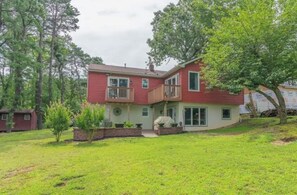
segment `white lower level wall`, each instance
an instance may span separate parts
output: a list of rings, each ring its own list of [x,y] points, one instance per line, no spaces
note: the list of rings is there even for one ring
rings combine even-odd
[[[105,117],[113,122],[113,124],[118,123],[123,123],[126,121],[130,121],[134,123],[135,124],[140,123],[144,124],[142,126],[143,129],[152,129],[153,120],[152,107],[151,109],[149,105],[130,105],[130,112],[128,112],[128,105],[124,104],[110,104],[106,105],[106,115]],[[143,107],[148,109],[148,116],[142,116]],[[114,113],[114,110],[119,108],[122,112],[118,115]]]
[[[225,127],[239,122],[239,116],[240,118],[239,111],[239,106],[233,105],[223,105],[203,104],[183,103],[179,103],[178,106],[179,113],[178,116],[178,121],[182,121],[184,125],[185,125],[184,118],[184,112],[185,108],[189,107],[202,108],[206,108],[207,124],[204,126],[183,126],[185,131],[199,131],[215,129]],[[224,108],[229,108],[231,112],[231,118],[229,119],[223,119],[222,116],[222,109]]]
[[[239,106],[233,105],[223,105],[205,104],[187,103],[177,102],[167,103],[167,110],[171,108],[175,110],[174,118],[176,123],[182,123],[185,131],[200,131],[220,128],[232,125],[239,122]],[[128,112],[128,106],[124,104],[110,104],[106,105],[106,118],[110,119],[114,123],[123,123],[126,121],[130,121],[134,123],[143,123],[143,129],[153,129],[153,121],[160,116],[164,116],[164,103],[160,103],[155,105],[152,107],[148,105],[130,105],[130,112]],[[186,107],[201,108],[206,108],[207,124],[204,126],[185,126],[184,112]],[[231,119],[222,119],[222,108],[228,108],[231,112]],[[142,116],[143,107],[148,109],[148,116]],[[114,112],[115,108],[120,108],[121,112],[118,116]]]

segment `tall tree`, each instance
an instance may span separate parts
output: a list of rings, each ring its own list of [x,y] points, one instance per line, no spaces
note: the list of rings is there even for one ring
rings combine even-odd
[[[245,87],[260,93],[268,99],[277,108],[280,119],[280,123],[283,124],[287,122],[287,118],[285,102],[281,92],[278,87],[286,81],[297,79],[297,6],[297,2],[293,0],[280,1],[278,0],[245,0],[238,9],[228,17],[224,18],[217,24],[209,43],[204,59],[207,64],[203,71],[206,79],[211,86],[215,86],[237,92],[241,91]],[[277,100],[259,90],[259,86],[263,86],[271,90],[275,93]]]
[[[148,40],[147,42],[151,49],[149,54],[153,59],[155,63],[159,65],[163,62],[169,59],[174,59],[178,61],[186,61],[193,58],[197,56],[197,54],[202,53],[205,42],[205,36],[202,28],[199,23],[194,23],[195,19],[192,7],[192,1],[178,1],[180,2],[176,5],[172,3],[165,7],[163,11],[155,12],[155,16],[153,21],[151,24],[153,27],[153,38]]]
[[[57,41],[58,37],[61,33],[66,33],[77,30],[78,28],[78,24],[77,26],[79,12],[76,8],[71,5],[71,0],[47,0],[47,6],[49,18],[48,19],[49,23],[48,29],[49,27],[49,32],[51,37],[50,40],[50,53],[48,79],[48,103],[52,101],[53,97],[53,67],[55,59],[55,49],[58,39]]]
[[[153,27],[153,38],[148,40],[147,42],[151,49],[148,54],[152,57],[154,62],[158,65],[160,65],[165,61],[173,59],[179,62],[189,61],[205,53],[205,47],[209,37],[209,29],[212,29],[214,22],[227,15],[229,11],[233,9],[240,0],[180,0],[176,5],[172,3],[168,5],[161,11],[155,12],[155,16],[151,24]]]

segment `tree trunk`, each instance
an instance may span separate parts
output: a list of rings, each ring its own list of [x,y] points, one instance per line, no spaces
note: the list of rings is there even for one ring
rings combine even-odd
[[[252,94],[253,93],[249,92],[249,99],[250,101],[251,111],[254,117],[257,117],[257,111],[255,107],[253,99]]]
[[[39,64],[38,63],[37,74],[36,88],[35,97],[35,109],[37,117],[37,127],[38,129],[42,129],[43,127],[43,120],[42,115],[43,117],[42,110],[42,83],[43,79],[42,70],[43,56],[42,58],[43,44],[43,32],[41,31],[39,35],[39,49],[40,49],[38,53],[37,61]]]
[[[49,105],[52,100],[53,95],[52,94],[53,87],[52,82],[52,71],[53,67],[54,51],[54,37],[52,37],[50,49],[50,58],[49,67],[48,82],[48,103]],[[53,34],[52,36],[54,36]]]
[[[52,23],[53,21],[53,26],[52,30],[50,46],[50,60],[49,64],[48,85],[48,104],[52,101],[53,97],[53,79],[52,81],[53,72],[52,74],[53,68],[54,54],[54,50],[57,33],[57,22],[58,6],[59,5],[55,4],[54,17]]]
[[[279,103],[279,107],[277,109],[280,120],[280,124],[286,124],[287,122],[287,111],[285,101],[283,96],[281,92],[277,87],[275,90],[273,90],[276,95],[277,98]]]
[[[255,91],[261,94],[269,100],[274,106],[277,109],[279,118],[280,118],[280,124],[286,124],[287,122],[287,115],[285,102],[283,97],[279,89],[278,88],[272,89],[271,89],[275,94],[277,98],[279,103],[276,102],[273,98],[262,91],[261,90],[257,90]]]

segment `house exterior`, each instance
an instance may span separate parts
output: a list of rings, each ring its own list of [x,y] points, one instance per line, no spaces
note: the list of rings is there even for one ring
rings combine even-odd
[[[189,62],[178,65],[168,71],[161,71],[153,70],[153,66],[148,69],[143,69],[104,65],[90,65],[88,73],[88,102],[95,104],[102,104],[106,106],[106,117],[114,123],[122,123],[125,121],[130,121],[143,124],[143,129],[153,129],[153,121],[160,116],[169,116],[177,123],[184,127],[185,131],[195,131],[213,129],[231,125],[239,121],[239,105],[243,104],[244,99],[242,93],[238,95],[233,95],[228,92],[217,89],[210,90],[206,88],[205,82],[201,78],[200,73],[200,69],[203,64],[198,58]]]
[[[32,130],[37,129],[37,119],[35,111],[33,109],[31,110],[19,110],[14,112],[14,129],[13,127],[12,131],[21,131]],[[7,109],[1,109],[0,112],[0,131],[7,131],[6,124],[8,117],[9,110]]]
[[[244,104],[240,106],[240,111],[242,114],[247,113],[250,111],[246,110],[245,105],[251,101],[249,95],[251,93],[253,102],[257,111],[262,112],[271,109],[275,109],[275,108],[271,102],[265,97],[261,94],[254,91],[251,91],[245,88],[244,93]],[[290,85],[286,83],[284,84],[279,86],[279,88],[284,98],[286,106],[289,109],[297,109],[297,85]],[[274,92],[264,87],[259,88],[268,95],[270,96],[278,102],[274,93]]]

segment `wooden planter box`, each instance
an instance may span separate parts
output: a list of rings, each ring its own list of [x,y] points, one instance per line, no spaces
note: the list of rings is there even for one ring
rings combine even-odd
[[[95,130],[93,140],[98,140],[106,138],[119,137],[138,137],[142,136],[142,132],[141,128],[103,128],[101,129],[97,129]],[[73,133],[73,137],[74,141],[85,141],[87,140],[87,136],[86,132],[80,129],[76,128],[74,128]]]
[[[155,131],[156,134],[159,135],[167,135],[174,134],[178,134],[183,132],[183,127],[171,127],[169,128],[159,128],[156,130]]]

